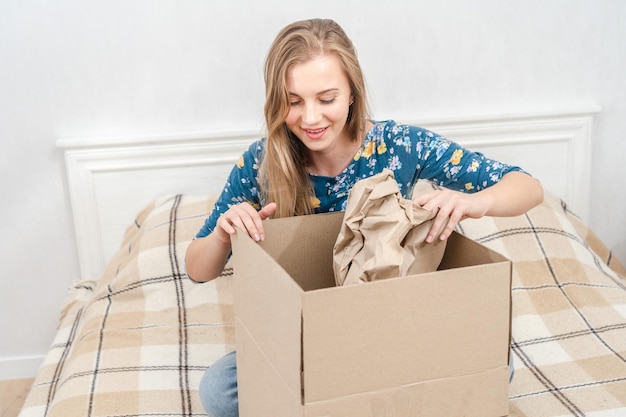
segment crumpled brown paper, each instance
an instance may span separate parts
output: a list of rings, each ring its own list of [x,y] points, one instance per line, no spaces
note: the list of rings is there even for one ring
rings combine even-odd
[[[440,263],[447,243],[438,239],[429,244],[424,242],[437,211],[428,211],[414,204],[412,200],[404,199],[394,178],[392,171],[386,170],[377,175],[358,181],[350,191],[343,223],[333,250],[333,265],[336,283],[338,286],[435,271]]]

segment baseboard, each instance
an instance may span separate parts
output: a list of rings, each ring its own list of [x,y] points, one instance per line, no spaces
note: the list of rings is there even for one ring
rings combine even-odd
[[[20,356],[0,358],[0,380],[20,379],[31,378],[35,377],[40,366],[44,359],[44,355],[30,355],[26,356]]]

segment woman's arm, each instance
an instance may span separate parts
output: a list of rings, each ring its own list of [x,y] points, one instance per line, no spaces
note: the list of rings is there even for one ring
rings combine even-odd
[[[486,215],[503,217],[521,215],[539,204],[543,201],[543,188],[540,182],[527,174],[520,172],[509,172],[502,177],[499,182],[487,188],[475,193],[466,193],[445,189],[437,190],[415,197],[413,201],[420,206],[428,210],[440,209],[425,241],[432,242],[437,236],[442,240],[447,239],[459,222],[466,218],[479,218]]]
[[[185,261],[187,274],[191,280],[198,282],[205,282],[215,278],[221,274],[228,258],[231,248],[230,242],[226,243],[219,239],[215,233],[212,233],[207,236],[193,240],[188,247],[186,252]]]
[[[492,186],[481,191],[475,194],[486,201],[487,209],[484,214],[489,216],[500,217],[517,216],[525,213],[529,210],[543,202],[544,195],[543,188],[540,182],[529,175],[522,172],[510,172],[502,177],[500,181]]]

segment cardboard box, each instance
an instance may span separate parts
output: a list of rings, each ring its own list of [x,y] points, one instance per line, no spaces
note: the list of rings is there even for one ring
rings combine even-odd
[[[510,324],[511,263],[506,258],[458,234],[449,237],[441,268],[435,272],[335,288],[332,264],[332,251],[344,213],[332,213],[270,220],[265,222],[266,241],[258,244],[240,231],[233,237],[234,285],[237,357],[240,417],[311,417],[498,416],[508,416],[508,373]]]

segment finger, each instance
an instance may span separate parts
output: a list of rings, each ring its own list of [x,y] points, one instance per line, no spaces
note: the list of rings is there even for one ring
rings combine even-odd
[[[218,223],[223,229],[225,231],[231,235],[235,233],[237,228],[245,232],[256,241],[260,240],[260,234],[257,229],[256,224],[260,224],[261,220],[256,210],[249,203],[242,203],[235,206],[233,206],[218,219]]]
[[[265,231],[263,227],[263,223],[262,221],[272,216],[276,210],[276,203],[270,203],[258,211],[260,221],[256,222],[256,227],[258,232],[259,240],[265,240]]]
[[[218,238],[222,241],[227,243],[230,242],[230,235],[235,234],[235,229],[232,224],[228,221],[226,217],[222,216],[217,220],[216,227],[214,230],[214,233],[217,233]]]
[[[264,238],[261,218],[256,211],[253,216],[246,216],[241,218],[244,228],[243,230],[247,231],[248,235],[256,241],[260,241]]]
[[[435,199],[440,193],[440,191],[435,191],[419,195],[413,199],[413,202],[419,206],[428,210],[431,210],[436,207],[436,203]]]
[[[226,215],[223,215],[218,218],[217,225],[220,228],[230,235],[234,234],[236,231],[234,226],[231,221],[230,221]]]
[[[440,209],[437,215],[434,219],[430,229],[426,238],[426,243],[432,243],[441,233],[444,229],[447,224],[449,219],[449,215],[443,211],[445,210]]]
[[[277,207],[277,203],[270,203],[264,207],[258,212],[260,220],[262,220],[257,223],[257,227],[259,235],[259,239],[264,242],[265,236],[264,228],[261,221],[270,217],[275,213]]]
[[[459,222],[455,221],[451,218],[450,218],[442,232],[439,235],[439,240],[443,241],[445,240],[451,235],[455,228],[458,223]]]
[[[264,220],[268,218],[274,214],[278,205],[275,203],[269,203],[269,204],[262,208],[259,212],[259,214],[262,220]]]
[[[444,229],[439,236],[439,240],[446,240],[452,233],[458,224],[463,218],[461,210],[454,210],[450,215],[447,223]]]
[[[249,203],[243,203],[238,205],[236,211],[237,217],[235,218],[236,224],[240,229],[246,231],[250,237],[257,241],[262,240],[262,221],[260,213],[255,210]]]

